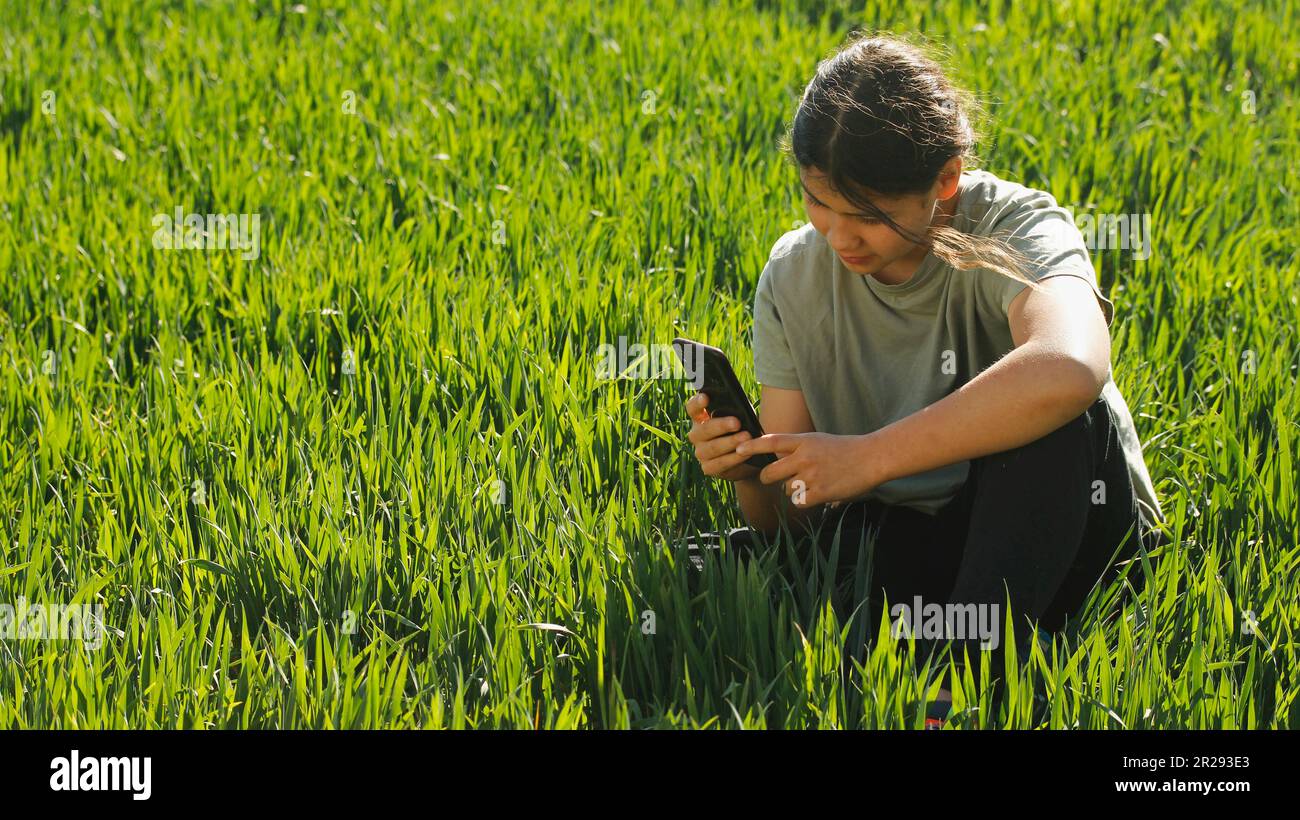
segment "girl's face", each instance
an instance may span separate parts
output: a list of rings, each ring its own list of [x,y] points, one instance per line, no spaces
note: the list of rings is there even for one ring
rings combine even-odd
[[[873,216],[860,212],[838,194],[831,191],[823,172],[815,167],[800,169],[800,177],[808,219],[816,230],[823,235],[848,269],[856,273],[873,276],[888,285],[907,281],[928,252],[926,247],[909,241],[884,222]],[[897,197],[869,196],[870,200],[898,224],[918,236],[924,236],[936,214],[936,204],[941,197],[951,197],[956,191],[955,176],[946,167],[932,191],[926,194]]]

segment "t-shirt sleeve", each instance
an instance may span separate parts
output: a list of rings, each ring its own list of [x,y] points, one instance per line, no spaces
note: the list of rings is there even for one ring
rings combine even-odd
[[[1058,206],[1049,195],[1042,194],[1000,223],[992,235],[1003,240],[1026,259],[1028,265],[1021,270],[1027,277],[1037,282],[1055,276],[1068,275],[1083,279],[1090,284],[1103,313],[1107,326],[1112,325],[1115,305],[1100,292],[1095,270],[1091,262],[1085,242],[1068,211]],[[1007,315],[1011,303],[1028,285],[993,271],[982,271],[981,281],[992,304],[999,307],[1003,316]]]
[[[760,384],[783,389],[802,389],[790,348],[788,338],[777,308],[773,284],[777,260],[774,256],[768,262],[759,278],[753,308],[753,327],[752,336],[755,376]]]

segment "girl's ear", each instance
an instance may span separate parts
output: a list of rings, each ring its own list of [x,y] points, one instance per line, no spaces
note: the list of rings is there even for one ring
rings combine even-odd
[[[961,156],[953,156],[944,166],[941,170],[937,180],[938,189],[936,195],[938,200],[947,200],[956,194],[958,190],[962,168]]]

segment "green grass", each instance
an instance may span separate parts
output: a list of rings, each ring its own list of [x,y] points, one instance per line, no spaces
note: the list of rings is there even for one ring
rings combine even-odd
[[[1050,648],[1015,668],[1004,704],[958,680],[960,726],[1300,728],[1296,675],[1300,548],[1297,490],[1297,99],[1296,3],[1276,0],[1223,14],[1210,0],[978,3],[727,3],[429,3],[313,4],[108,2],[70,5],[5,1],[0,57],[0,602],[101,603],[111,631],[98,651],[70,641],[0,640],[0,727],[912,727],[943,669],[923,668],[886,634],[858,664],[822,574],[784,587],[770,558],[721,557],[697,580],[665,544],[686,533],[741,524],[732,489],[702,476],[687,444],[681,381],[597,381],[597,347],[622,335],[647,344],[686,334],[727,348],[753,389],[748,317],[756,280],[774,240],[805,214],[775,145],[814,66],[858,24],[925,33],[948,44],[954,77],[990,102],[982,167],[1099,212],[1152,214],[1152,258],[1107,250],[1093,254],[1103,289],[1117,304],[1112,356],[1168,517],[1172,544],[1133,571],[1150,573],[1140,605],[1115,603],[1118,585],[1098,590],[1084,615]],[[261,255],[154,250],[152,216],[185,211],[261,214]],[[1256,613],[1258,633],[1242,634],[1243,611]],[[1034,691],[1051,704],[1035,721]]]

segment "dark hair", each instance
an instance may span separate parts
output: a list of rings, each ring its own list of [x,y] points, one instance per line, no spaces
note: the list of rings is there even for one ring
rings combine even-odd
[[[826,174],[829,187],[859,209],[878,218],[908,240],[928,247],[936,256],[959,270],[986,268],[1035,287],[1035,283],[1020,272],[1026,260],[1004,241],[966,234],[948,226],[930,226],[923,237],[899,225],[866,197],[868,193],[887,196],[923,194],[931,190],[946,163],[956,156],[972,157],[977,135],[969,117],[978,109],[975,100],[948,80],[939,64],[919,47],[888,35],[855,34],[831,57],[821,62],[802,96],[789,131],[781,140],[782,153],[802,168],[818,168]]]

